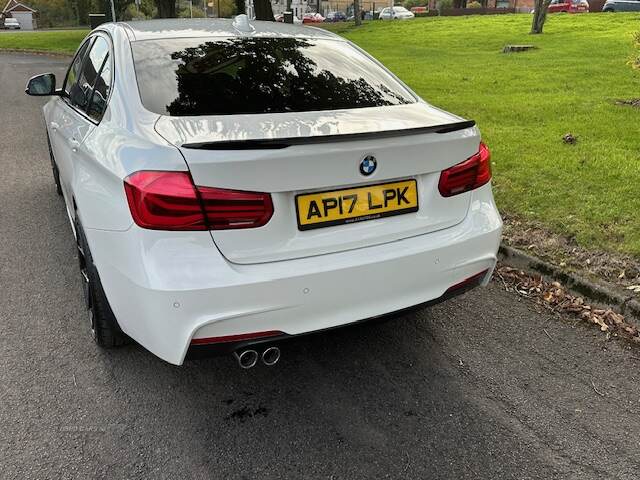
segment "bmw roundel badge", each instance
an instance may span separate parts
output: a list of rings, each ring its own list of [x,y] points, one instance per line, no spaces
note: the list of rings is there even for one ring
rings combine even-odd
[[[359,168],[361,175],[368,176],[375,172],[377,166],[377,162],[376,158],[372,155],[367,155],[361,160]]]

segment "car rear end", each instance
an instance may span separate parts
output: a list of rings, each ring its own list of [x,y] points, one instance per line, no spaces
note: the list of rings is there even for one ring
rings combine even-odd
[[[570,0],[570,12],[573,13],[588,13],[589,11],[589,4],[587,0]]]
[[[100,272],[124,331],[165,360],[180,364],[190,346],[243,344],[277,339],[332,328],[448,297],[458,291],[487,282],[494,267],[502,224],[491,193],[490,155],[473,123],[427,105],[391,74],[351,44],[324,34],[308,37],[298,36],[166,39],[131,43],[141,100],[147,110],[161,114],[154,129],[168,143],[178,148],[188,168],[181,172],[144,170],[130,173],[124,183],[133,223],[122,242],[105,233],[95,240],[118,250]]]

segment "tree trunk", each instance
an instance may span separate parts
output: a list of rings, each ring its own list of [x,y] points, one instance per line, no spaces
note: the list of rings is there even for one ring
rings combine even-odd
[[[359,0],[353,0],[354,14],[355,25],[359,27],[362,23],[362,21],[360,9],[360,2]]]
[[[155,0],[157,8],[157,14],[159,18],[176,18],[176,4],[175,0]]]
[[[271,4],[271,0],[254,0],[254,8],[256,19],[257,20],[271,21],[275,21]]]
[[[546,18],[548,5],[549,7],[550,0],[535,0],[535,4],[532,22],[532,25],[530,33],[533,34],[539,34],[543,33],[543,29]]]
[[[78,25],[89,25],[88,15],[91,11],[92,14],[92,4],[91,0],[74,0],[72,3],[72,7],[76,17]],[[98,7],[96,4],[96,8]]]

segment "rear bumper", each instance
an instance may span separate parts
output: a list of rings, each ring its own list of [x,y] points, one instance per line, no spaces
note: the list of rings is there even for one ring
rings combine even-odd
[[[193,339],[229,336],[253,332],[278,331],[286,335],[297,335],[331,328],[382,315],[441,298],[450,287],[479,272],[489,270],[482,283],[487,282],[495,263],[501,234],[502,222],[493,201],[490,184],[474,192],[467,217],[458,225],[444,230],[371,247],[293,260],[251,265],[231,264],[219,253],[207,232],[160,232],[141,229],[135,226],[124,232],[117,232],[87,229],[86,234],[109,301],[123,331],[159,357],[171,363],[181,364]]]
[[[272,345],[284,341],[324,333],[338,328],[342,329],[370,322],[383,322],[402,314],[439,304],[463,294],[483,284],[486,278],[490,278],[491,272],[487,270],[478,275],[471,278],[463,285],[449,289],[442,296],[426,302],[370,318],[355,321],[346,325],[339,325],[335,327],[293,335],[289,335],[284,333],[253,339],[209,343],[207,338],[193,339],[184,359],[204,358],[216,355],[227,354],[247,348],[257,348],[262,344]]]

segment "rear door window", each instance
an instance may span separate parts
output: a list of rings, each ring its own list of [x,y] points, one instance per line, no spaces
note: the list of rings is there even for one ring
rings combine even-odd
[[[297,38],[235,38],[151,40],[132,42],[134,63],[140,95],[144,106],[152,112],[173,116],[252,114],[333,110],[398,105],[417,101],[406,88],[378,64],[346,42],[332,40]]]

